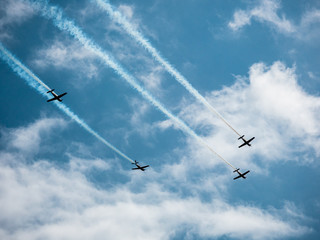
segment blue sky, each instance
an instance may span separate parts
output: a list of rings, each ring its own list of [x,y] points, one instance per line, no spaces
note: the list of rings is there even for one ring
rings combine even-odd
[[[319,77],[320,3],[316,1],[280,1],[272,0],[250,1],[176,1],[162,0],[134,1],[110,1],[115,11],[119,11],[151,44],[239,133],[256,137],[251,148],[238,148],[238,136],[191,94],[143,47],[95,1],[50,1],[49,6],[58,6],[66,19],[71,20],[78,27],[158,101],[200,136],[213,149],[234,166],[251,170],[246,180],[233,181],[232,169],[213,154],[196,139],[180,129],[180,125],[168,118],[137,91],[105,61],[65,30],[59,29],[51,18],[37,7],[45,1],[0,0],[0,40],[3,46],[45,83],[59,93],[68,92],[63,102],[68,107],[101,136],[129,157],[152,166],[145,172],[130,171],[132,164],[109,148],[52,104],[26,83],[2,57],[0,63],[0,109],[1,113],[0,168],[0,239],[128,239],[134,237],[138,239],[319,239],[320,215],[319,166],[320,146],[320,90]]]

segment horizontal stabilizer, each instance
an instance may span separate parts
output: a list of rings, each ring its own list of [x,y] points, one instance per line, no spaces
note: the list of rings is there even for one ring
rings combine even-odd
[[[246,135],[242,135],[242,136],[237,139],[239,140],[241,139]]]
[[[49,90],[47,93],[53,92],[55,89],[51,89],[53,90]]]

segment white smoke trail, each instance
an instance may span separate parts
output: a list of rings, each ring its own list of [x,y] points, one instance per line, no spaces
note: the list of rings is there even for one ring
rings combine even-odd
[[[3,46],[0,41],[0,57],[11,67],[13,71],[27,82],[27,84],[37,90],[43,97],[48,98],[48,95],[46,89],[51,90],[46,84],[42,81],[24,65],[11,53]],[[77,122],[81,127],[90,133],[104,144],[110,148],[124,158],[133,163],[135,162],[103,138],[90,127],[64,104],[59,102],[54,101],[54,104],[63,112],[67,115],[73,120]]]
[[[99,7],[104,10],[109,14],[112,19],[122,26],[125,31],[143,47],[152,55],[154,59],[160,63],[179,83],[183,86],[197,99],[202,103],[212,112],[220,119],[232,130],[239,136],[241,136],[218,112],[215,108],[213,108],[209,102],[189,83],[185,77],[166,60],[162,57],[159,51],[152,46],[148,39],[143,36],[120,12],[114,9],[114,7],[110,4],[108,0],[94,0]]]
[[[158,101],[146,90],[141,86],[135,78],[131,75],[110,55],[99,46],[91,39],[78,27],[74,23],[63,16],[63,11],[59,7],[50,5],[47,0],[36,0],[31,2],[32,7],[37,10],[46,18],[52,20],[54,24],[60,29],[68,32],[76,39],[80,41],[83,45],[85,47],[93,52],[103,60],[110,67],[119,75],[124,79],[136,90],[146,99],[163,113],[170,119],[174,121],[181,130],[190,135],[209,149],[213,153],[235,170],[236,168],[223,158],[217,153],[201,138],[192,130],[181,120],[175,116],[168,110]]]

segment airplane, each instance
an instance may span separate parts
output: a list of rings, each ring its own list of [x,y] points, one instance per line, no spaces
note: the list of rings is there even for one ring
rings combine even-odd
[[[252,138],[248,140],[248,141],[244,139],[244,135],[240,137],[239,136],[238,140],[242,139],[244,142],[243,144],[238,147],[239,148],[240,148],[246,145],[251,146],[250,142],[256,138],[254,137]]]
[[[63,93],[64,94],[57,95],[54,91],[54,89],[51,90],[46,93],[51,93],[53,96],[54,97],[46,101],[49,102],[50,102],[54,100],[58,100],[59,102],[63,102],[62,101],[61,97],[67,94],[67,92]]]
[[[241,170],[239,168],[235,170],[232,172],[236,172],[240,175],[232,179],[235,180],[241,177],[245,179],[247,178],[244,176],[250,172],[249,170],[244,173],[242,173],[238,170]]]
[[[140,166],[136,160],[135,161],[134,163],[131,163],[136,165],[136,168],[132,168],[132,170],[138,170],[145,171],[145,168],[149,167],[149,165],[144,166]]]

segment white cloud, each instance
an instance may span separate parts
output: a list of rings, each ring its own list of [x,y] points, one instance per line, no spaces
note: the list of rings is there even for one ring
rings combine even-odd
[[[284,16],[280,17],[277,12],[280,7],[280,2],[277,0],[261,0],[259,5],[247,11],[239,10],[234,13],[234,20],[228,23],[229,27],[233,30],[238,30],[244,26],[250,24],[252,18],[258,21],[267,23],[274,27],[281,32],[286,33],[291,33],[295,31],[295,28],[290,21],[287,20]]]
[[[158,122],[157,125],[157,127],[161,129],[161,130],[165,130],[174,126],[175,126],[175,124],[172,120],[168,119],[166,119],[166,120]]]
[[[131,107],[132,112],[128,119],[133,129],[129,131],[125,131],[125,139],[127,139],[134,134],[138,134],[142,137],[146,139],[153,136],[157,133],[162,132],[170,128],[173,128],[180,131],[180,129],[175,122],[169,119],[164,120],[150,121],[146,121],[146,119],[149,119],[150,113],[154,110],[150,104],[143,99],[139,98],[131,98],[129,103]],[[153,145],[150,142],[149,145]]]
[[[302,16],[299,24],[294,24],[294,22],[287,19],[283,13],[281,16],[277,13],[281,8],[280,0],[260,0],[259,4],[251,9],[245,10],[239,10],[235,11],[233,16],[233,20],[228,23],[228,25],[233,31],[237,31],[247,25],[250,25],[253,20],[260,22],[265,23],[278,31],[283,34],[290,35],[303,40],[313,39],[315,37],[319,37],[318,31],[319,29],[318,24],[320,20],[320,10],[316,9],[307,10]]]
[[[318,75],[313,72],[309,71],[307,73],[309,78],[313,80],[316,80],[320,78],[317,76]]]
[[[293,161],[298,163],[312,166],[320,154],[320,143],[319,139],[320,129],[318,123],[320,119],[320,98],[309,94],[297,83],[301,81],[295,73],[295,67],[287,67],[281,62],[275,62],[270,66],[260,63],[252,64],[247,77],[236,76],[236,81],[234,85],[207,94],[206,99],[242,134],[246,134],[246,138],[256,136],[252,148],[236,148],[241,143],[233,132],[214,115],[191,97],[181,103],[179,107],[182,111],[178,114],[194,129],[199,133],[212,148],[237,167],[251,170],[253,174],[269,175],[269,167],[281,162]],[[161,173],[152,176],[158,179],[166,178],[166,185],[175,188],[175,183],[179,182],[179,190],[190,194],[209,193],[226,193],[230,182],[230,171],[225,172],[224,163],[207,149],[191,137],[187,137],[186,143],[179,149],[174,149],[166,156],[166,160],[174,163],[162,166]],[[146,137],[159,131],[163,131],[169,128],[175,128],[180,131],[169,119],[152,123],[146,122],[144,116],[149,109],[147,106],[137,101],[134,106],[136,111],[131,120],[135,127],[135,131]],[[160,155],[159,160],[164,157]],[[195,180],[190,182],[189,178]]]
[[[118,8],[121,13],[128,19],[132,19],[134,11],[133,7],[128,5],[121,4]]]
[[[301,22],[298,29],[299,34],[298,35],[299,39],[303,39],[301,40],[308,39],[306,40],[311,39],[319,38],[319,33],[320,29],[319,25],[320,19],[320,10],[318,9],[314,9],[307,11],[302,17]]]
[[[13,24],[20,24],[20,23],[25,21],[33,15],[34,13],[33,9],[29,6],[29,4],[22,0],[2,0],[0,6],[0,39],[7,38],[12,38],[11,34],[8,29],[7,27]]]
[[[143,101],[136,99],[131,99],[130,103],[131,107],[133,110],[133,112],[130,118],[130,124],[134,127],[133,132],[138,132],[141,136],[146,137],[153,133],[155,132],[151,130],[153,125],[142,120],[145,116],[150,110],[150,104],[149,104],[144,101]],[[127,137],[132,134],[132,132],[128,132],[126,133]]]
[[[43,118],[31,124],[26,127],[17,128],[12,130],[7,131],[3,131],[4,135],[10,140],[7,143],[9,147],[12,147],[21,151],[25,153],[38,153],[41,142],[41,138],[42,138],[49,133],[55,128],[59,127],[63,127],[67,124],[63,119],[57,118]]]
[[[233,22],[229,22],[228,25],[232,30],[238,30],[244,26],[247,25],[251,24],[251,18],[250,14],[242,10],[239,10],[235,12],[233,18],[234,16],[234,18]]]
[[[0,23],[0,28],[7,24],[18,23],[24,21],[28,18],[33,15],[33,11],[29,4],[22,0],[5,0],[1,2],[0,10],[1,14]]]
[[[251,93],[255,99],[255,105],[262,109],[264,113],[277,119],[287,125],[288,129],[291,129],[293,135],[317,136],[320,132],[320,127],[318,123],[320,116],[320,100],[318,97],[309,95],[297,84],[297,77],[294,73],[295,68],[287,68],[282,62],[276,62],[269,68],[262,63],[253,65],[250,70],[250,77]]]
[[[57,40],[52,41],[41,48],[36,50],[33,62],[38,67],[45,69],[53,67],[60,69],[69,69],[78,74],[77,83],[79,84],[78,78],[80,75],[86,77],[81,77],[81,79],[91,79],[96,78],[99,72],[98,68],[95,54],[87,50],[79,44],[77,42],[65,40]]]
[[[157,93],[159,93],[160,88],[161,90],[161,85],[162,81],[161,81],[164,69],[160,66],[152,66],[154,65],[153,61],[150,66],[150,62],[148,65],[151,67],[148,67],[146,72],[142,73],[138,77],[145,85],[147,89],[153,90],[157,90]]]
[[[285,161],[292,160],[307,164],[312,164],[320,154],[319,148],[320,144],[319,138],[320,132],[319,122],[320,118],[320,98],[309,94],[299,86],[297,77],[295,73],[295,68],[289,68],[280,62],[276,62],[270,66],[260,63],[252,65],[249,72],[249,77],[238,77],[234,85],[207,95],[209,101],[240,133],[244,133],[248,137],[255,136],[256,138],[253,143],[254,147],[248,148],[236,149],[236,144],[240,145],[240,142],[235,141],[236,137],[231,130],[212,114],[197,103],[183,102],[181,116],[194,128],[205,129],[207,142],[227,159],[237,159],[237,165],[250,166],[258,172],[262,169],[258,166],[262,164],[263,168],[272,161]],[[207,157],[199,156],[199,151],[195,147],[193,151],[195,159],[199,159],[199,163],[208,166],[219,163],[218,159],[211,162],[207,159],[212,159],[208,153],[202,153]],[[307,159],[296,157],[308,153]],[[254,161],[260,156],[259,162]],[[203,157],[207,161],[200,161]]]
[[[1,195],[0,202],[0,239],[7,239],[97,239],[129,239],[133,236],[137,239],[168,239],[181,230],[188,235],[197,235],[201,237],[214,237],[227,236],[240,239],[280,239],[284,237],[297,236],[307,233],[311,230],[296,223],[299,219],[292,214],[285,216],[282,209],[270,211],[247,205],[232,206],[218,198],[208,202],[203,202],[196,197],[182,198],[178,195],[164,190],[160,183],[146,183],[142,192],[134,193],[131,189],[130,185],[126,184],[115,189],[97,189],[89,182],[84,175],[71,167],[73,160],[70,161],[70,169],[61,169],[45,161],[41,161],[28,165],[16,161],[9,163],[0,159],[0,191]],[[289,207],[285,205],[285,210]]]
[[[306,14],[302,17],[301,24],[304,27],[308,27],[313,24],[317,24],[320,20],[320,10],[316,9],[313,9],[309,11],[305,13]]]
[[[83,172],[89,171],[93,169],[106,170],[110,169],[111,166],[105,161],[101,159],[86,159],[80,158],[73,156],[70,154],[68,154],[68,155],[70,159],[70,168],[72,171]]]

